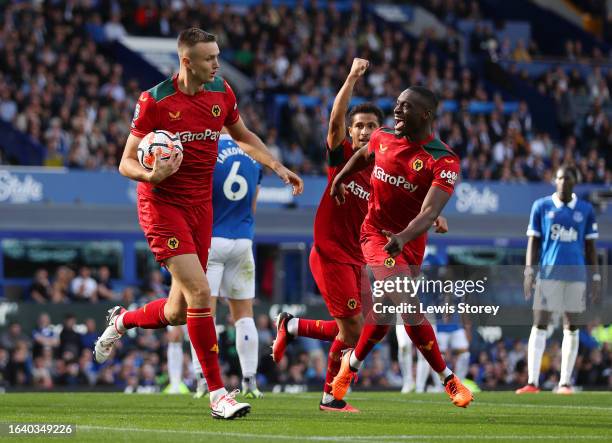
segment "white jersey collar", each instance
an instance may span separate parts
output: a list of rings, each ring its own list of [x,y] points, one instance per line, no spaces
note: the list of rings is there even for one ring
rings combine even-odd
[[[556,208],[561,208],[564,204],[559,198],[556,193],[553,193],[552,198],[554,204]],[[571,210],[575,209],[577,201],[577,197],[575,193],[572,193],[572,198],[568,204],[567,205]]]

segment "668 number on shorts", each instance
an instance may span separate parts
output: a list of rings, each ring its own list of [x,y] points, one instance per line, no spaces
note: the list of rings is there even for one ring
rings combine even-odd
[[[152,170],[155,160],[154,154],[157,149],[161,149],[161,154],[160,161],[168,160],[175,150],[183,151],[183,147],[178,134],[173,134],[168,131],[160,130],[156,130],[146,135],[139,143],[137,151],[137,156],[140,163],[147,170]]]

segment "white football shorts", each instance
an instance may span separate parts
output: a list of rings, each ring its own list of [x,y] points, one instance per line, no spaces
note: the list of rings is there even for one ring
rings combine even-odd
[[[581,281],[573,281],[538,279],[536,280],[533,309],[554,312],[583,313],[586,309],[586,283]]]
[[[446,352],[449,348],[454,351],[465,349],[469,349],[469,345],[466,334],[465,329],[462,327],[451,332],[447,332],[437,331],[437,336],[440,352]]]
[[[211,247],[208,260],[207,276],[212,296],[219,296],[236,300],[252,299],[255,295],[255,268],[252,247],[252,239],[231,239],[219,237],[213,237],[211,241]]]

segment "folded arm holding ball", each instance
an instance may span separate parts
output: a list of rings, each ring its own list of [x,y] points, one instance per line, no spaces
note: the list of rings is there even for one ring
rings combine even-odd
[[[126,143],[119,167],[119,172],[123,175],[133,180],[157,184],[178,171],[183,159],[183,153],[178,149],[174,151],[168,160],[161,161],[161,148],[154,151],[155,160],[152,172],[148,171],[142,167],[137,157],[137,150],[142,137],[138,137],[134,134],[130,134]]]

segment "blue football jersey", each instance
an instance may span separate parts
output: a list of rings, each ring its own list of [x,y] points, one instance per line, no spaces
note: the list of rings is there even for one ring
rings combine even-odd
[[[252,203],[256,193],[256,188],[260,184],[262,176],[262,168],[257,162],[247,155],[229,135],[222,133],[218,145],[218,155],[213,177],[213,237],[220,237],[234,239],[245,238],[252,239],[254,235],[254,221],[252,211]]]
[[[533,204],[528,228],[527,235],[541,238],[540,267],[540,278],[573,281],[582,281],[586,280],[585,256],[584,252],[585,240],[598,238],[598,230],[592,205],[586,201],[578,200],[575,193],[568,204],[564,204],[555,194],[536,200]]]

